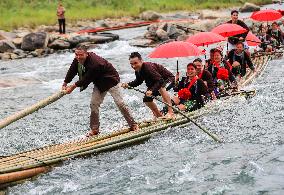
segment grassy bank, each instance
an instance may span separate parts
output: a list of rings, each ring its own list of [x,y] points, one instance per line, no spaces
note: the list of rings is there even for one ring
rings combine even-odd
[[[66,0],[62,2],[66,10],[66,19],[71,22],[82,19],[91,19],[114,18],[125,16],[137,16],[142,12],[146,10],[154,10],[160,12],[165,12],[179,10],[184,10],[193,11],[199,9],[215,9],[235,6],[239,6],[243,4],[243,0]],[[55,24],[57,21],[56,14],[57,0],[0,0],[0,28],[6,30],[11,30],[23,26],[32,28],[41,24],[50,25]],[[271,3],[271,0],[252,0],[249,2],[259,4]]]

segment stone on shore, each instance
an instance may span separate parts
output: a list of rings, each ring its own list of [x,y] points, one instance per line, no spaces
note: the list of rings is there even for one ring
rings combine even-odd
[[[47,46],[50,48],[55,49],[60,49],[60,50],[62,49],[66,49],[70,48],[70,43],[66,41],[58,39],[55,40]]]
[[[17,55],[17,54],[9,52],[4,52],[6,53],[1,53],[0,58],[1,56],[1,60],[8,60],[12,59],[12,60],[21,58]]]
[[[15,38],[12,40],[12,42],[17,48],[21,48],[21,45],[23,41],[23,38],[19,37]]]
[[[12,53],[4,52],[6,53],[1,53],[1,60],[10,60],[11,58],[10,59],[11,55],[10,54]]]
[[[242,7],[238,10],[241,12],[250,12],[259,11],[260,10],[260,6],[254,5],[256,4],[246,2],[243,6],[244,7]]]
[[[84,34],[80,35],[76,35],[70,36],[67,40],[67,42],[69,42],[72,48],[77,46],[78,44],[86,42],[96,43],[97,44],[109,42],[114,40],[114,38],[113,37],[109,35],[110,36],[100,36],[100,34],[92,35],[87,34]]]
[[[10,41],[8,40],[0,40],[0,52],[2,53],[7,52],[11,52],[15,49],[16,49],[15,45]]]
[[[146,11],[144,12],[143,12],[139,15],[140,19],[148,21],[153,21],[157,20],[162,17],[161,15],[156,12],[152,11]]]
[[[134,39],[129,42],[129,43],[131,46],[140,47],[146,47],[155,46],[154,43],[156,42],[150,39],[147,39],[139,37],[139,38]]]
[[[164,30],[160,28],[156,31],[156,33],[157,37],[162,41],[168,40],[169,38],[168,33]]]
[[[43,32],[36,32],[38,33],[33,33],[27,34],[27,35],[23,37],[23,41],[21,47],[21,49],[28,51],[32,51],[36,49],[45,48],[47,47],[48,39],[48,37],[47,33]]]

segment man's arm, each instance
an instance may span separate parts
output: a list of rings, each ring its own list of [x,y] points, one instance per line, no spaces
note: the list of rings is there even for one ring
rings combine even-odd
[[[88,86],[93,80],[93,70],[91,69],[89,69],[83,76],[81,80],[79,80],[74,84],[78,87]]]
[[[230,64],[233,64],[233,58],[234,50],[231,50],[228,54],[228,59]]]
[[[65,77],[64,82],[62,86],[62,87],[66,87],[68,83],[70,83],[76,75],[78,70],[77,71],[77,67],[78,61],[75,59],[74,59],[71,65],[70,66],[70,67]]]
[[[135,80],[128,83],[127,84],[132,87],[136,87],[142,84],[144,80],[136,71],[135,73],[136,77]]]
[[[203,80],[199,79],[197,82],[198,88],[199,93],[198,91],[198,93],[202,95],[206,95],[208,91],[208,87],[206,85]]]
[[[247,64],[251,70],[255,70],[255,68],[253,64],[249,55],[245,52],[244,51],[245,62],[246,60]]]
[[[245,39],[247,35],[250,30],[249,28],[243,21],[239,20],[238,25],[239,25],[247,30],[247,31],[239,35],[244,39]]]

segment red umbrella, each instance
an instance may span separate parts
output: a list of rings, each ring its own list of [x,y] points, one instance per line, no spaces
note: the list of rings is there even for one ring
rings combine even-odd
[[[202,51],[195,45],[191,43],[182,41],[172,41],[174,42],[170,42],[160,45],[154,49],[155,50],[151,53],[149,55],[150,58],[171,58],[182,57],[197,56],[202,55]],[[178,60],[177,62],[177,73],[178,71]]]
[[[169,42],[158,46],[149,56],[151,58],[170,58],[181,57],[198,56],[202,54],[201,50],[195,45],[191,43],[182,41],[172,41],[174,42]]]
[[[211,32],[217,33],[218,34],[224,37],[235,36],[233,35],[241,34],[247,31],[246,29],[236,24],[226,23],[224,24],[222,24],[212,29]]]
[[[208,45],[219,42],[224,41],[225,39],[224,37],[220,35],[213,32],[200,32],[196,34],[189,37],[186,41],[195,44],[197,46],[201,46]]]
[[[282,15],[279,11],[273,10],[261,10],[259,11],[253,12],[251,16],[249,17],[252,18],[253,20],[262,21],[272,21],[280,19],[282,16]]]
[[[247,35],[246,40],[249,46],[258,46],[261,42],[261,40],[255,35],[250,31],[249,32]]]

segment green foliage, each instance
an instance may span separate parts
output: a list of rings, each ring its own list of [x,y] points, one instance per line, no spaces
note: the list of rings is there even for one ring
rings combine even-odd
[[[62,3],[66,9],[66,14],[67,22],[70,22],[82,19],[93,19],[112,18],[126,16],[136,16],[140,13],[146,10],[152,10],[160,12],[165,12],[179,10],[186,10],[190,11],[198,9],[216,9],[239,5],[243,4],[242,0],[62,0]],[[9,30],[23,26],[34,27],[41,24],[49,25],[57,23],[56,12],[56,8],[59,0],[0,0],[0,28],[2,29]],[[271,0],[251,0],[252,3],[260,4],[271,3]]]

